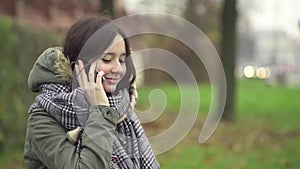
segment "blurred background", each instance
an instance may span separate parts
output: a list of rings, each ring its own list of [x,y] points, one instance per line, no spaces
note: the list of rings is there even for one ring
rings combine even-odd
[[[209,168],[232,169],[261,168],[296,169],[300,168],[299,156],[300,152],[300,96],[300,1],[296,0],[193,0],[155,0],[149,1],[141,0],[0,0],[0,128],[0,169],[23,168],[23,148],[28,115],[27,110],[34,100],[35,94],[30,91],[27,85],[27,77],[34,62],[44,49],[53,46],[61,46],[65,35],[69,27],[78,19],[88,14],[99,13],[110,15],[115,19],[120,17],[141,12],[162,12],[175,15],[185,19],[197,26],[210,40],[218,53],[222,62],[226,74],[227,86],[227,98],[222,120],[217,129],[208,141],[202,144],[198,143],[198,137],[209,109],[211,100],[211,89],[208,74],[200,59],[186,46],[179,41],[170,37],[152,34],[135,36],[130,38],[133,51],[149,48],[159,48],[170,51],[183,60],[193,72],[199,85],[201,101],[198,117],[192,129],[181,143],[169,151],[157,157],[162,168]],[[149,94],[155,89],[161,89],[165,94],[168,102],[163,113],[157,120],[143,125],[149,137],[157,135],[170,127],[177,116],[180,106],[180,91],[174,79],[165,72],[157,70],[146,70],[138,75],[138,83],[139,101],[136,108],[143,111],[150,107]],[[150,61],[138,55],[135,59],[136,67],[142,67],[143,63]],[[158,64],[169,62],[162,57],[161,60],[150,60]],[[135,26],[147,26],[142,21]]]

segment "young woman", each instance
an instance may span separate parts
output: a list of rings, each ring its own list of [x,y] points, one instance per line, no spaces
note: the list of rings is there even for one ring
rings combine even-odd
[[[107,168],[151,168],[155,169],[160,167],[153,153],[148,140],[134,111],[133,106],[136,99],[133,85],[135,78],[135,70],[132,62],[128,40],[122,31],[111,23],[110,19],[99,16],[91,16],[78,21],[69,30],[65,40],[63,48],[49,48],[41,54],[35,63],[29,75],[28,82],[30,89],[34,92],[38,92],[35,103],[30,106],[24,156],[25,167],[29,169],[44,168],[56,169],[63,168],[69,169],[78,168],[102,169]]]

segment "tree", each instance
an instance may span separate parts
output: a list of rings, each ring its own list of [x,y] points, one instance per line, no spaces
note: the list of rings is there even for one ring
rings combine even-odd
[[[219,20],[219,5],[216,1],[208,0],[187,0],[186,3],[186,8],[184,12],[184,15],[187,20],[199,28],[209,39],[215,46],[215,48],[218,48],[218,42],[220,41]],[[188,51],[183,54],[179,54],[179,56],[184,56],[182,59],[187,63],[193,72],[195,76],[197,81],[201,81],[201,82],[210,80],[209,79],[208,74],[203,64],[199,59],[192,51]],[[199,39],[198,39],[193,39],[196,44]]]
[[[209,0],[201,0],[203,1],[195,0],[187,0],[186,5],[186,9],[184,14],[186,19],[190,22],[194,24],[196,26],[207,35],[210,40],[215,44],[219,41],[220,34],[219,29],[219,5],[220,4],[215,1]]]
[[[100,6],[101,4],[100,8],[100,12],[104,12],[104,13],[109,15],[113,17],[114,17],[114,1],[112,0],[100,0]]]
[[[234,75],[235,61],[236,31],[236,23],[237,17],[236,4],[236,0],[224,0],[222,18],[222,28],[221,32],[222,36],[221,47],[221,58],[226,76],[227,86],[226,93],[227,91],[226,101],[223,116],[223,120],[234,120],[235,116],[234,108],[235,98],[235,80]]]

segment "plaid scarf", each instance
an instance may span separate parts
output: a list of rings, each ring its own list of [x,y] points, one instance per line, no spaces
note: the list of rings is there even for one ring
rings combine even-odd
[[[119,112],[119,117],[122,118],[127,113],[127,117],[118,123],[116,129],[116,139],[113,143],[111,160],[109,168],[111,169],[115,168],[130,169],[136,168],[145,169],[156,169],[160,167],[153,153],[149,142],[137,117],[137,116],[130,105],[130,98],[127,90],[123,89],[118,92],[118,94],[108,96],[110,106]],[[44,84],[40,86],[41,92],[36,98],[36,102],[29,108],[29,113],[32,113],[35,108],[42,108],[49,113],[61,124],[68,130],[72,130],[79,126],[84,128],[89,114],[88,110],[89,106],[84,96],[83,91],[79,88],[74,89],[76,90],[71,91],[70,87],[59,84],[50,83],[48,84]],[[77,144],[77,148],[80,148],[81,144]]]

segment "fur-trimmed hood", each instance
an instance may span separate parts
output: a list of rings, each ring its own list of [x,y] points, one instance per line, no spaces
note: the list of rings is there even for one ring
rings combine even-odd
[[[66,85],[70,85],[72,77],[72,72],[70,62],[64,55],[62,52],[62,48],[60,47],[53,47],[45,50],[38,58],[34,64],[32,69],[30,72],[28,79],[28,83],[29,87],[33,92],[37,92],[39,91],[39,87],[41,84],[48,83],[58,83]]]

